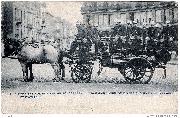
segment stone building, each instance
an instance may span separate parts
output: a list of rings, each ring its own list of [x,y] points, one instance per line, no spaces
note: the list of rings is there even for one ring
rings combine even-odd
[[[100,27],[98,28],[112,27],[118,22],[122,22],[120,23],[124,24],[128,22],[136,22],[138,26],[139,25],[148,25],[158,23],[165,24],[167,21],[171,23],[176,25],[178,22],[178,5],[176,2],[170,1],[158,1],[156,2],[152,1],[140,2],[136,1],[132,2],[123,1],[119,2],[119,1],[114,2],[108,1],[109,2],[103,1],[97,1],[99,2],[91,1],[86,1],[88,2],[84,2],[84,4],[82,8],[81,7],[81,12],[83,16],[83,22],[86,24],[90,23],[88,24],[94,25]]]
[[[41,38],[41,34],[42,16],[42,9],[46,7],[44,3],[42,2],[31,2],[27,1],[19,2],[21,1],[11,2],[13,1],[9,2],[5,1],[7,2],[2,2],[2,8],[1,6],[2,12],[2,22],[1,20],[2,27],[2,31],[3,37],[1,38],[5,39],[8,37],[13,37],[17,39],[22,39],[26,38],[27,42],[29,40],[39,40],[40,36]]]
[[[41,42],[51,41],[52,42],[58,42],[60,47],[60,48],[64,49],[69,47],[67,46],[69,46],[71,41],[72,35],[75,35],[73,34],[72,33],[72,24],[71,24],[65,20],[60,17],[56,17],[54,16],[50,13],[46,11],[43,13],[44,15],[42,29],[42,35]]]
[[[72,28],[71,24],[64,20],[59,17],[55,17],[47,11],[45,2],[41,2],[35,1],[36,2],[24,1],[22,2],[18,1],[14,2],[10,1],[5,1],[7,2],[2,2],[1,6],[2,12],[2,17],[1,21],[2,29],[1,34],[2,36],[1,45],[3,45],[3,40],[5,40],[8,38],[14,38],[18,40],[24,39],[28,42],[30,42],[33,40],[36,42],[44,42],[49,41],[53,42],[59,40],[59,43],[62,48],[66,48],[70,43],[70,37],[72,37]]]

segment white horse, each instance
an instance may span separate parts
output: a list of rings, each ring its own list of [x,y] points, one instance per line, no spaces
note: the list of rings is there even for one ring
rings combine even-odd
[[[5,57],[7,57],[11,55],[17,55],[17,58],[21,65],[23,73],[23,77],[24,81],[29,82],[29,81],[33,81],[32,65],[33,64],[39,64],[46,63],[50,63],[53,68],[55,72],[55,78],[58,82],[60,78],[62,79],[65,76],[65,72],[64,68],[65,68],[62,61],[63,59],[63,52],[49,44],[45,45],[39,45],[35,46],[32,44],[33,45],[25,44],[27,45],[22,45],[22,42],[18,41],[19,40],[8,39],[5,43]],[[30,78],[28,78],[28,68],[30,72]],[[62,71],[62,78],[60,76],[61,74],[61,69]]]

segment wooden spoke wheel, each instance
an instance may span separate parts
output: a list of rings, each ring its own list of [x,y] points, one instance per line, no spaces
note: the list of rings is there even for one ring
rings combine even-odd
[[[74,82],[77,83],[86,83],[90,81],[92,72],[92,68],[91,65],[87,64],[79,64],[75,65],[75,66],[72,70],[71,76]]]
[[[142,58],[134,58],[132,59],[125,65],[123,73],[124,76],[126,81],[129,83],[147,84],[151,79],[153,75],[154,71],[154,69],[151,65],[151,63],[149,63],[146,59]]]

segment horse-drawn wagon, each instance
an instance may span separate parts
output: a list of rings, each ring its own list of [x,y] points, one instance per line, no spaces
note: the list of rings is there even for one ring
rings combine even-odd
[[[118,68],[118,71],[124,76],[125,80],[129,83],[138,83],[147,84],[151,79],[155,70],[155,68],[163,68],[164,70],[164,77],[166,77],[166,64],[168,60],[169,62],[170,57],[170,53],[166,50],[159,50],[156,52],[154,52],[154,50],[149,51],[141,49],[144,47],[141,44],[141,48],[134,50],[136,49],[129,48],[129,46],[126,47],[128,48],[124,48],[113,50],[107,50],[101,53],[101,58],[100,60],[101,64],[99,65],[103,66],[99,68],[105,67],[114,68]],[[154,54],[153,55],[149,54],[150,52]]]
[[[171,46],[169,46],[170,42],[169,40],[165,40],[164,37],[161,37],[160,30],[158,33],[159,28],[155,27],[150,27],[152,28],[147,28],[148,32],[143,29],[139,28],[135,28],[136,30],[129,33],[128,33],[127,29],[129,28],[123,28],[127,30],[123,30],[128,35],[118,35],[117,32],[117,28],[114,33],[113,30],[111,34],[116,34],[114,36],[112,35],[108,37],[101,37],[100,42],[102,43],[101,52],[101,65],[104,66],[111,68],[118,68],[119,72],[123,75],[126,81],[130,83],[141,83],[145,84],[149,82],[151,79],[155,70],[155,68],[163,68],[164,70],[164,79],[166,76],[166,66],[167,62],[171,60],[171,54],[169,50]],[[153,37],[149,36],[149,33],[153,33],[151,30],[156,31],[153,36]],[[143,37],[142,33],[147,32],[146,36]],[[121,27],[125,27],[127,26],[123,26]]]
[[[90,61],[94,60],[99,59],[100,64],[99,68],[99,72],[101,71],[103,67],[116,68],[118,68],[119,72],[124,76],[125,80],[129,83],[138,83],[147,84],[151,79],[155,70],[155,68],[163,68],[164,70],[164,77],[166,77],[166,65],[169,60],[170,60],[171,56],[167,48],[159,48],[159,46],[157,50],[157,46],[163,44],[164,42],[165,41],[161,42],[162,41],[152,43],[151,41],[151,44],[155,44],[153,48],[148,48],[151,47],[142,37],[137,35],[138,34],[143,34],[136,31],[130,31],[133,32],[137,32],[133,35],[117,35],[117,31],[115,35],[103,36],[99,37],[97,46],[98,50],[98,51],[94,56],[90,56],[90,52],[89,54],[87,50],[87,54],[88,55],[84,56],[81,55],[86,53],[86,51],[82,50],[82,43],[78,43],[79,49],[79,54],[78,59],[81,61],[77,61],[76,65],[73,67],[72,72],[72,78],[75,82],[84,81],[82,82],[87,82],[91,79],[92,69],[93,69],[91,65],[94,64]],[[108,34],[113,34],[113,32],[109,33],[105,33]],[[85,46],[86,48],[89,46]],[[88,57],[93,57],[93,60],[92,58]],[[128,34],[127,31],[126,34]],[[126,29],[128,28],[123,28]],[[141,30],[140,28],[139,31]]]
[[[171,58],[168,47],[174,47],[167,45],[167,38],[165,41],[157,32],[157,36],[154,36],[151,31],[149,31],[153,36],[148,39],[144,39],[145,37],[137,35],[145,34],[145,30],[139,29],[134,31],[130,30],[127,26],[119,27],[121,29],[114,28],[114,32],[112,31],[104,33],[103,35],[99,34],[98,29],[91,27],[85,27],[83,24],[78,27],[78,34],[75,39],[72,43],[70,49],[67,53],[63,52],[58,48],[56,48],[50,44],[44,45],[39,44],[38,46],[26,45],[18,40],[9,39],[5,41],[5,49],[8,50],[5,56],[6,58],[10,55],[16,55],[22,67],[23,75],[25,81],[33,81],[32,64],[45,63],[50,63],[55,71],[55,77],[59,82],[59,78],[64,78],[65,74],[65,67],[63,64],[63,57],[66,56],[70,58],[69,64],[71,65],[71,76],[74,82],[89,82],[91,78],[93,67],[93,61],[99,60],[99,69],[98,73],[99,75],[103,67],[118,68],[119,72],[123,75],[126,81],[130,83],[141,83],[145,84],[150,81],[156,68],[164,68],[164,77],[166,77],[166,64]],[[30,78],[28,78],[28,70],[30,70]],[[154,38],[160,38],[157,42]]]

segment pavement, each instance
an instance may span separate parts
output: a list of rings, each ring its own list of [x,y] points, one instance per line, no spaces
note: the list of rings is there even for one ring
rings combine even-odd
[[[23,78],[20,64],[17,59],[4,58],[2,59],[1,60],[1,77],[4,78]],[[94,61],[92,76],[93,79],[102,79],[119,78],[119,79],[124,77],[119,73],[119,72],[117,68],[115,68],[103,67],[103,69],[99,77],[97,73],[99,69],[98,61]],[[52,68],[50,64],[33,64],[33,73],[35,77],[35,79],[43,80],[44,79],[51,79],[55,77],[53,68]],[[71,76],[70,75],[71,70],[70,72],[71,67],[67,64],[65,64],[65,78],[68,80],[70,80]],[[173,69],[172,67],[172,66],[177,67],[175,69],[177,69],[178,61],[179,60],[172,60],[168,62],[167,67],[167,72],[169,68],[170,69]],[[163,69],[156,69],[158,73],[158,79],[163,73]],[[177,70],[174,71],[177,72]],[[168,72],[173,72],[171,71],[170,71]],[[156,70],[155,73],[156,75]]]
[[[16,84],[22,84],[21,82],[23,81],[22,76],[23,78],[20,63],[15,59],[3,58],[1,61],[1,77],[2,87],[7,88],[13,88],[13,85]],[[178,78],[178,68],[177,61],[172,61],[167,64],[167,78],[164,79],[163,77],[164,73],[163,69],[161,69],[157,68],[154,72],[153,76],[150,82],[148,83],[151,85],[160,85],[173,86],[173,91],[176,90],[177,90]],[[124,78],[120,73],[117,68],[112,68],[104,67],[100,75],[97,74],[99,68],[98,65],[98,61],[94,61],[93,70],[92,76],[91,83],[104,83],[115,84],[120,81],[122,81],[125,79]],[[39,82],[44,84],[49,81],[51,83],[55,76],[54,71],[51,66],[50,64],[34,64],[33,67],[33,73],[35,77],[34,82],[37,84]],[[70,74],[70,68],[68,64],[65,64],[65,81],[69,83],[73,83]],[[90,83],[87,84],[90,85]],[[12,86],[10,85],[11,83],[12,85]]]
[[[103,68],[102,72],[99,77],[97,74],[98,66],[98,61],[94,61],[92,80],[90,83],[73,83],[70,76],[70,69],[69,65],[65,64],[66,70],[66,76],[65,80],[71,83],[63,82],[51,82],[54,77],[54,72],[50,64],[33,64],[33,71],[35,78],[33,82],[22,82],[22,74],[21,67],[19,63],[16,59],[8,59],[6,58],[1,60],[1,108],[2,106],[1,112],[4,114],[46,114],[51,113],[49,114],[80,113],[116,113],[120,114],[124,113],[129,114],[169,114],[177,114],[178,105],[178,99],[177,95],[178,87],[178,65],[174,64],[167,64],[167,78],[163,80],[163,69],[156,69],[154,73],[151,81],[147,84],[131,84],[115,83],[119,80],[123,80],[123,77],[116,68],[109,68],[107,67]]]

